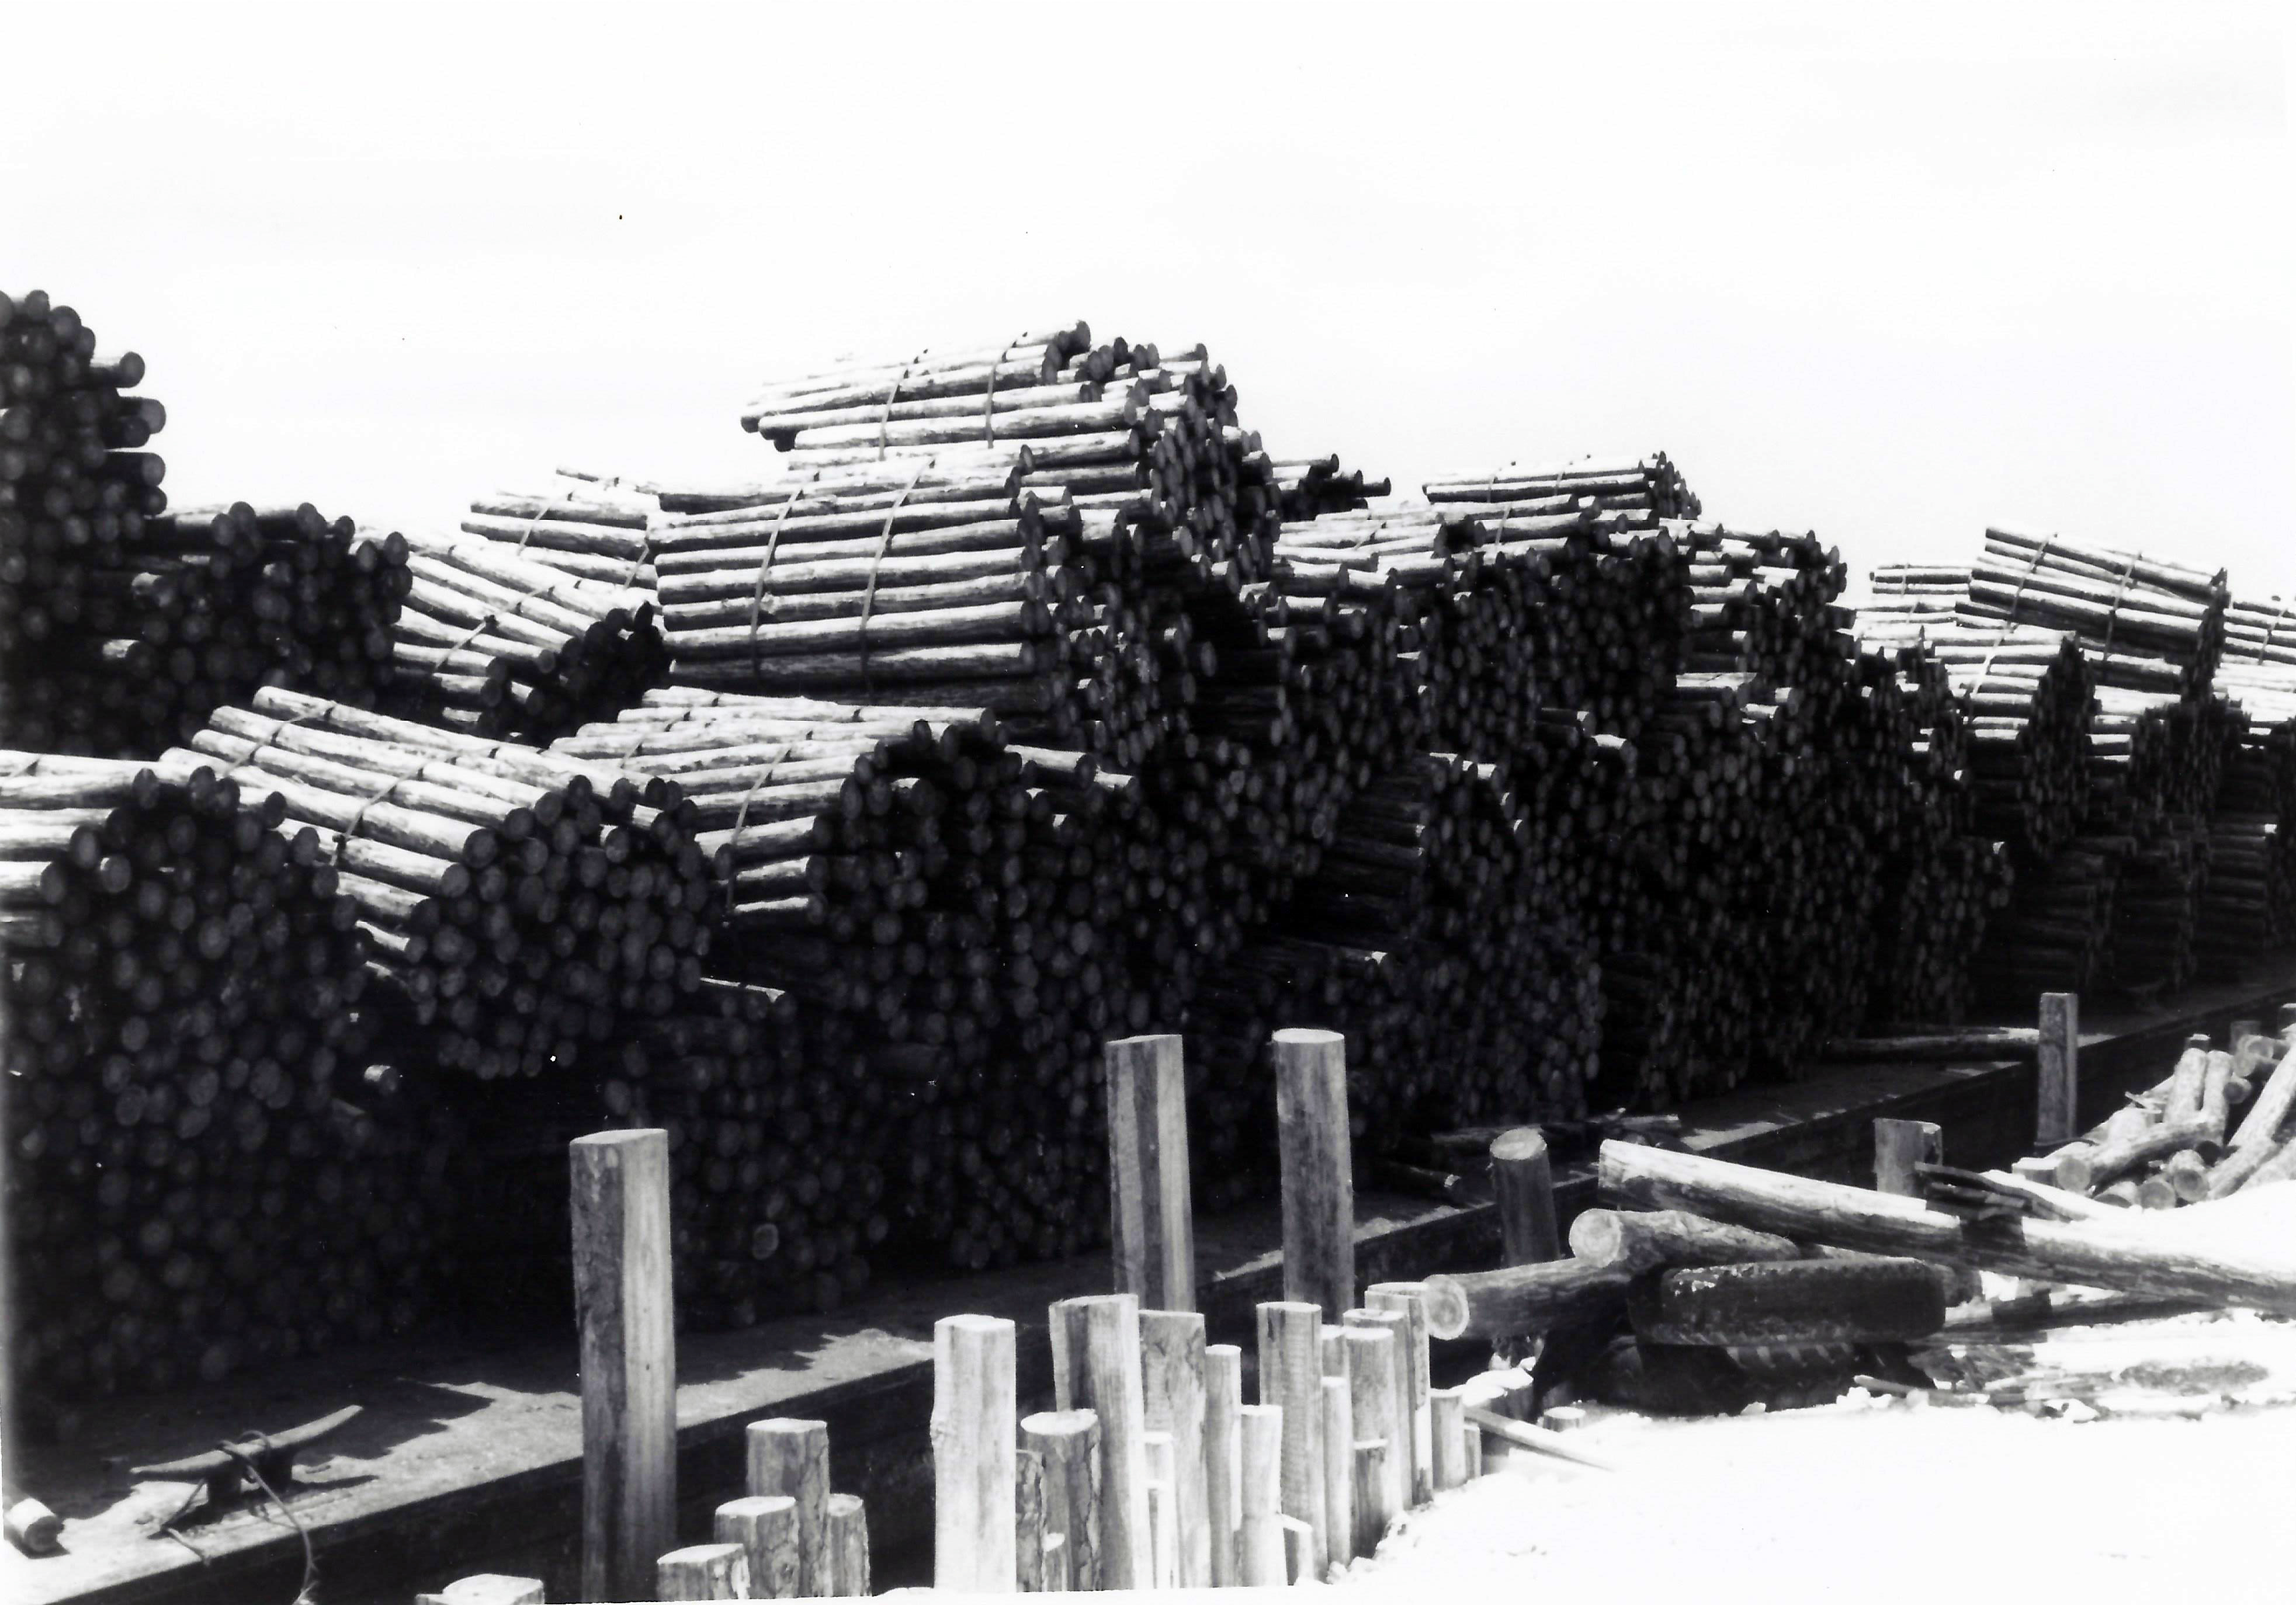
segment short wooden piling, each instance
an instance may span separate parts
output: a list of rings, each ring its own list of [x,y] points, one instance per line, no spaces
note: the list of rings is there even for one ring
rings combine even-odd
[[[1462,1392],[1456,1388],[1430,1391],[1434,1486],[1439,1492],[1459,1486],[1468,1479],[1466,1432]]]
[[[2038,1099],[2035,1146],[2047,1151],[2072,1142],[2081,1129],[2079,1121],[2079,1011],[2076,993],[2043,993],[2039,1001]]]
[[[1285,1298],[1336,1313],[1355,1304],[1354,1214],[1344,1038],[1336,1032],[1287,1028],[1275,1033],[1271,1048],[1275,1068],[1283,1216],[1283,1257]]]
[[[1922,1192],[1916,1165],[1941,1163],[1941,1127],[1935,1122],[1877,1118],[1874,1122],[1875,1190],[1898,1196],[1919,1197]]]
[[[1386,1446],[1380,1462],[1385,1480],[1377,1494],[1374,1510],[1367,1515],[1363,1507],[1364,1489],[1359,1478],[1355,1486],[1357,1554],[1368,1555],[1376,1546],[1376,1537],[1367,1545],[1362,1536],[1367,1531],[1382,1534],[1404,1506],[1398,1473],[1406,1459],[1396,1452],[1400,1434],[1396,1331],[1401,1318],[1383,1312],[1349,1312],[1347,1335],[1353,1425],[1351,1438],[1360,1468],[1362,1445],[1374,1440]]]
[[[1508,1266],[1547,1262],[1562,1257],[1562,1244],[1557,1219],[1549,1151],[1542,1132],[1530,1126],[1508,1130],[1492,1142],[1490,1151],[1494,1191],[1502,1238],[1502,1264]]]
[[[414,1605],[545,1605],[545,1585],[538,1579],[496,1574],[476,1574],[454,1581],[439,1593],[416,1594]]]
[[[1204,1435],[1206,1496],[1212,1586],[1234,1586],[1238,1583],[1236,1537],[1241,1518],[1240,1474],[1242,1386],[1241,1349],[1234,1345],[1209,1345],[1205,1351],[1206,1404]]]
[[[1390,1309],[1364,1309],[1347,1312],[1344,1322],[1351,1329],[1371,1328],[1384,1331],[1391,1339],[1387,1349],[1391,1376],[1385,1401],[1390,1418],[1387,1436],[1392,1440],[1387,1465],[1390,1486],[1389,1519],[1398,1519],[1413,1503],[1411,1450],[1412,1421],[1409,1406],[1412,1371],[1408,1345],[1408,1318],[1403,1312]],[[1356,1437],[1373,1436],[1358,1427]]]
[[[1110,1589],[1146,1587],[1150,1563],[1142,1437],[1144,1428],[1138,1301],[1128,1293],[1081,1297],[1055,1302],[1050,1311],[1056,1401],[1062,1410],[1089,1409],[1097,1416],[1101,1465],[1099,1552],[1100,1586]]]
[[[1151,1429],[1142,1435],[1146,1477],[1151,1588],[1161,1590],[1178,1586],[1178,1523],[1175,1489],[1175,1448],[1171,1433]]]
[[[858,1494],[832,1494],[826,1502],[826,1526],[830,1557],[830,1593],[840,1598],[865,1597],[871,1593],[871,1570],[868,1527],[865,1502]]]
[[[570,1145],[572,1257],[582,1404],[583,1468],[582,1587],[586,1600],[637,1599],[657,1585],[656,1562],[675,1543],[676,1486],[676,1365],[671,1264],[668,1149],[666,1131],[646,1127],[578,1137]]]
[[[1179,1587],[1211,1587],[1211,1535],[1206,1470],[1206,1318],[1193,1312],[1143,1310],[1140,1316],[1144,1378],[1144,1421],[1150,1430],[1169,1433],[1173,1447],[1172,1497]]]
[[[1420,1282],[1382,1282],[1367,1288],[1365,1303],[1369,1309],[1402,1313],[1407,1324],[1398,1335],[1408,1369],[1403,1404],[1409,1424],[1410,1473],[1408,1482],[1411,1506],[1425,1504],[1433,1494],[1431,1407],[1430,1404],[1431,1369],[1424,1284]]]
[[[1103,1587],[1098,1560],[1102,1495],[1098,1419],[1090,1409],[1037,1413],[1021,1421],[1021,1441],[1027,1449],[1039,1457],[1043,1465],[1044,1523],[1047,1537],[1058,1536],[1063,1540],[1063,1566],[1070,1589],[1091,1592]]]
[[[1106,1044],[1107,1107],[1111,1144],[1111,1242],[1117,1291],[1135,1294],[1144,1309],[1193,1312],[1196,1306],[1183,1043],[1178,1036],[1147,1036],[1112,1040]]]
[[[1355,1510],[1353,1454],[1354,1435],[1352,1394],[1347,1376],[1328,1374],[1321,1378],[1326,1527],[1330,1565],[1343,1565],[1355,1559]],[[1344,1358],[1344,1336],[1340,1346]]]
[[[715,1543],[677,1549],[657,1558],[653,1599],[661,1601],[699,1601],[736,1600],[750,1598],[745,1552],[738,1543]]]
[[[793,1497],[783,1496],[748,1496],[721,1504],[713,1514],[713,1536],[718,1543],[741,1544],[746,1556],[749,1594],[750,1598],[780,1599],[800,1597],[801,1565],[797,1503]]]
[[[1289,1586],[1321,1580],[1315,1559],[1317,1545],[1314,1533],[1308,1524],[1290,1516],[1278,1518],[1283,1549],[1284,1580]]]
[[[1390,1478],[1388,1468],[1390,1441],[1383,1439],[1358,1439],[1352,1445],[1356,1527],[1353,1545],[1358,1557],[1374,1557],[1389,1527],[1387,1504]]]
[[[962,1314],[935,1322],[934,1389],[931,1434],[934,1457],[935,1588],[982,1593],[1013,1593],[1016,1586],[1015,1521],[1017,1355],[1015,1325],[1009,1319]]]
[[[1283,1437],[1283,1410],[1277,1406],[1264,1404],[1240,1407],[1240,1517],[1238,1567],[1242,1585],[1250,1587],[1282,1586],[1285,1584],[1284,1541],[1280,1508],[1281,1473]]]
[[[1043,1460],[1037,1454],[1022,1447],[1015,1455],[1015,1562],[1017,1592],[1045,1592],[1043,1573],[1045,1527]]]
[[[796,1505],[800,1563],[799,1592],[801,1597],[824,1597],[832,1592],[829,1559],[828,1504],[831,1491],[828,1429],[824,1421],[791,1418],[775,1418],[749,1423],[745,1435],[745,1489],[753,1497],[788,1496]]]
[[[1307,1522],[1316,1535],[1319,1562],[1327,1560],[1329,1542],[1321,1439],[1321,1311],[1313,1304],[1283,1300],[1257,1306],[1260,1401],[1282,1408],[1283,1442],[1281,1477],[1283,1513]]]

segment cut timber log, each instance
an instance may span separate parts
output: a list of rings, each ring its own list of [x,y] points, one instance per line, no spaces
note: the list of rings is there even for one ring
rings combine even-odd
[[[1890,1256],[1906,1256],[2074,1285],[2193,1297],[2296,1315],[2296,1255],[2283,1249],[2214,1249],[2203,1244],[2169,1242],[2140,1224],[2096,1222],[2078,1225],[2025,1220],[1971,1225],[1912,1200],[1830,1183],[1785,1175],[1714,1159],[1608,1141],[1599,1153],[1599,1189],[1605,1201],[1631,1207],[1685,1209],[1732,1224],[1837,1247]]]
[[[1717,1224],[1697,1216],[1672,1210],[1631,1211],[1595,1209],[1584,1212],[1572,1223],[1569,1241],[1578,1262],[1633,1274],[1664,1267],[1703,1266],[1800,1259],[1804,1253],[1799,1245],[1784,1237]]]
[[[1578,1260],[1560,1260],[1489,1272],[1430,1277],[1426,1282],[1428,1331],[1433,1339],[1447,1340],[1467,1336],[1493,1339],[1535,1334],[1622,1306],[1630,1276],[1625,1272]]]

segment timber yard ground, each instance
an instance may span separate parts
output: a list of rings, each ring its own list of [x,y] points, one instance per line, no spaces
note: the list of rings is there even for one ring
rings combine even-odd
[[[2015,1410],[1915,1404],[1858,1394],[1830,1405],[1722,1419],[1661,1419],[1597,1409],[1572,1442],[1616,1463],[1616,1475],[1522,1455],[1410,1517],[1374,1559],[1353,1567],[1344,1585],[1426,1600],[1690,1599],[1707,1601],[2074,1598],[2268,1600],[2290,1595],[2256,1556],[2284,1526],[2296,1487],[2296,1325],[2243,1313],[2063,1331],[2035,1339],[2034,1366],[2124,1378],[2100,1396],[2097,1420],[2046,1419]]]

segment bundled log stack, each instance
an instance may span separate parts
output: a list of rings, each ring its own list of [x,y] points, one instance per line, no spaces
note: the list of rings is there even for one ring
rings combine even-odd
[[[1143,824],[1137,777],[1101,774],[1090,754],[1007,745],[995,715],[974,709],[851,706],[668,688],[612,724],[594,725],[553,748],[569,758],[614,764],[677,782],[728,882],[713,970],[787,991],[850,1020],[873,1073],[913,1086],[921,1100],[900,1131],[898,1222],[970,1267],[1078,1248],[1103,1228],[1083,1202],[1104,1187],[1104,1119],[1095,1074],[1101,1040],[1146,1028],[1157,989],[1137,982],[1129,945],[1200,841]]]
[[[1958,614],[1970,620],[2022,623],[2072,632],[2107,659],[2116,651],[2166,660],[2177,667],[2182,693],[2205,692],[2224,648],[2227,597],[2225,576],[2063,539],[1990,528]],[[2104,684],[2118,683],[2100,671]]]
[[[474,733],[545,742],[590,719],[608,717],[664,679],[669,658],[660,629],[644,510],[624,502],[505,495],[478,500],[456,536],[422,535],[410,562],[411,591],[396,628],[397,712]]]
[[[2131,843],[2115,893],[2103,974],[2109,984],[2125,992],[2155,987],[2179,988],[2193,979],[2196,963],[2196,940],[2205,890],[2211,872],[2211,837],[2199,819],[2187,815],[2166,817],[2155,831]]]
[[[1565,1119],[1581,1115],[1600,1028],[1598,977],[1583,961],[1587,945],[1563,888],[1534,877],[1535,828],[1495,768],[1444,754],[1420,754],[1358,792],[1343,809],[1318,872],[1302,880],[1267,934],[1252,938],[1199,986],[1191,1020],[1191,1047],[1210,1068],[1205,1092],[1216,1105],[1209,1123],[1216,1160],[1248,1164],[1253,1156],[1232,1134],[1251,1127],[1273,1072],[1259,1066],[1272,1019],[1312,1019],[1349,1036],[1349,1118],[1368,1151],[1383,1150],[1395,1135],[1535,1108]]]
[[[373,1026],[358,907],[308,836],[281,833],[279,801],[192,765],[152,765],[0,753],[0,980],[4,982],[12,1265],[11,1361],[18,1384],[54,1402],[171,1386],[412,1325],[433,1299],[448,1222],[442,1163],[455,1139],[453,1119],[393,1070],[362,1058]]]
[[[369,935],[375,967],[429,1033],[434,1061],[487,1079],[570,1069],[588,1044],[611,1041],[622,1014],[664,1015],[698,983],[719,894],[689,807],[669,784],[636,782],[618,770],[368,712],[293,692],[258,692],[249,708],[219,708],[180,758],[206,763],[283,799],[287,818],[328,865]]]
[[[1771,684],[1798,684],[1825,675],[1844,652],[1839,634],[1851,624],[1852,614],[1835,606],[1847,577],[1839,553],[1821,546],[1815,536],[1734,532],[1718,524],[1683,522],[1672,525],[1688,554],[1693,620],[1683,666],[1695,672],[1747,672]]]
[[[2102,977],[2124,866],[2136,844],[2130,837],[2083,835],[2046,857],[2020,864],[2011,901],[1990,922],[1975,963],[1982,994],[2005,1006],[2021,1005],[2043,991],[2079,991],[2092,987]]]

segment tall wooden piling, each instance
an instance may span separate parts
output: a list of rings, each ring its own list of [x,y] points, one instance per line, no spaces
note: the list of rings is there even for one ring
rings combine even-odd
[[[1177,1036],[1147,1036],[1114,1040],[1106,1044],[1107,1105],[1111,1147],[1111,1245],[1117,1291],[1135,1294],[1143,1308],[1187,1312],[1196,1308],[1183,1042]]]

